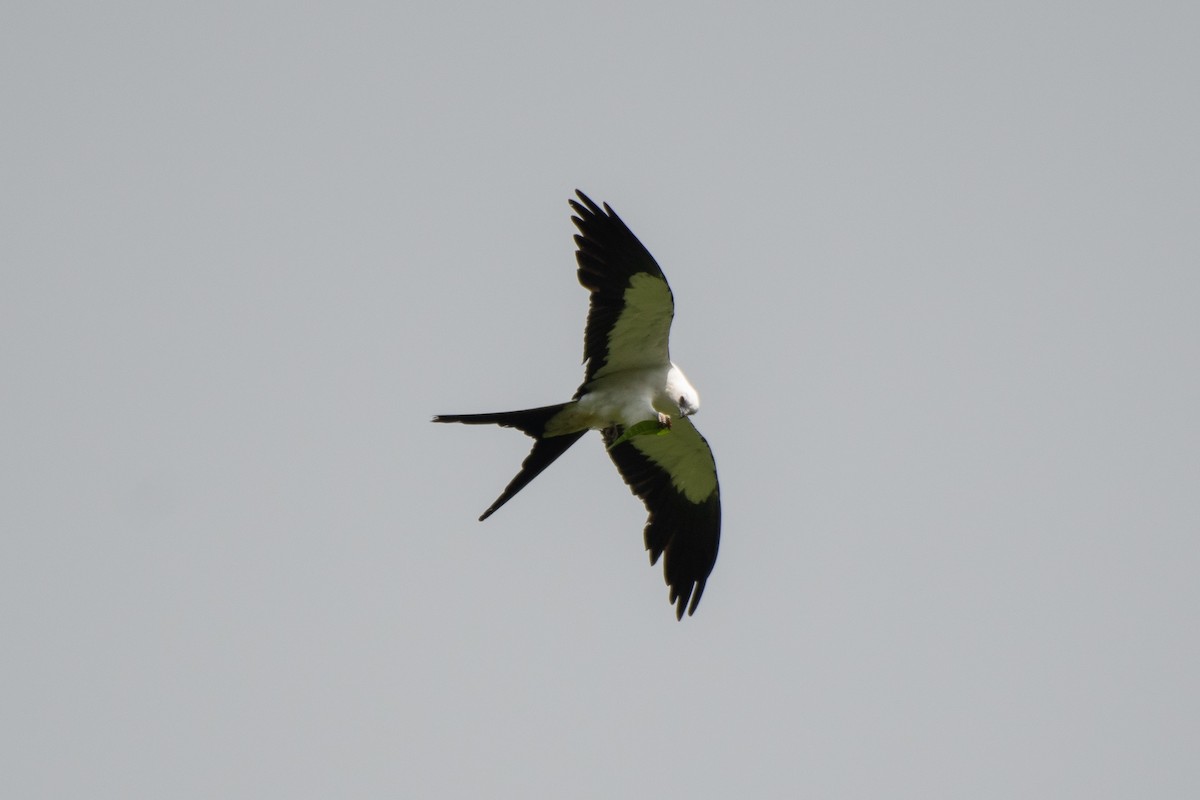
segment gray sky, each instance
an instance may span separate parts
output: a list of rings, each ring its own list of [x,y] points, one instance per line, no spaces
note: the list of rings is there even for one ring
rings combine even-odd
[[[9,797],[1200,797],[1200,587],[1200,54],[1195,3],[660,5],[259,4],[10,4],[1,12],[0,463],[0,760]],[[529,442],[512,430],[430,426],[430,414],[516,409],[566,400],[579,383],[586,292],[576,283],[567,198],[576,187],[615,207],[665,268],[678,304],[672,351],[704,398],[697,424],[715,449],[724,495],[722,552],[696,616],[678,624],[640,542],[644,513],[591,435],[484,525],[474,521],[517,470]]]

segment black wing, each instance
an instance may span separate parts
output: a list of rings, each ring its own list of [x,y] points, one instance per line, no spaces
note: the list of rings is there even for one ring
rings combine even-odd
[[[662,271],[649,252],[606,203],[602,209],[578,190],[579,201],[568,201],[577,215],[572,218],[581,233],[574,237],[577,245],[578,279],[591,293],[589,313],[585,330],[584,359],[587,365],[585,383],[610,372],[633,368],[670,364],[668,341],[674,308],[672,294]]]
[[[669,601],[676,606],[677,619],[681,619],[685,610],[690,615],[695,611],[717,558],[721,517],[719,487],[714,459],[706,441],[686,417],[677,417],[667,434],[636,436],[611,448],[621,429],[610,429],[604,434],[610,455],[626,483],[643,501],[649,513],[645,531],[645,542],[652,564],[664,556],[664,577],[670,589]]]

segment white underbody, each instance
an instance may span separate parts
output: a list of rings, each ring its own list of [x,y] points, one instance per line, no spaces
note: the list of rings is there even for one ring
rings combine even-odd
[[[546,425],[545,436],[557,436],[589,429],[602,430],[617,425],[628,427],[641,422],[658,418],[661,413],[671,418],[693,414],[699,409],[699,395],[678,367],[669,365],[623,370],[605,374],[586,385],[580,398],[567,406]]]

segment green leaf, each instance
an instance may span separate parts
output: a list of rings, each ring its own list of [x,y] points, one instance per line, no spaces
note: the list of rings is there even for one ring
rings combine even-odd
[[[670,428],[662,426],[657,419],[641,421],[626,429],[608,448],[610,450],[614,448],[618,445],[637,436],[650,435],[664,435],[670,432]]]

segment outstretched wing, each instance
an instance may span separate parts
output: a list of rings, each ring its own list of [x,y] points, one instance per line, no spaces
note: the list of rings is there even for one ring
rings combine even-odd
[[[669,601],[675,605],[678,619],[695,611],[717,557],[720,534],[720,496],[715,462],[708,444],[686,416],[675,417],[671,429],[667,434],[636,436],[612,447],[621,432],[618,428],[605,431],[604,438],[610,454],[624,480],[644,503],[649,513],[645,531],[645,543],[653,565],[663,556],[665,581],[670,588]]]
[[[589,313],[585,330],[584,360],[586,364],[585,383],[613,371],[670,364],[668,340],[674,310],[672,293],[661,270],[649,252],[606,203],[602,209],[577,189],[578,201],[568,201],[577,215],[572,218],[581,233],[574,237],[577,245],[578,279],[591,293]]]

